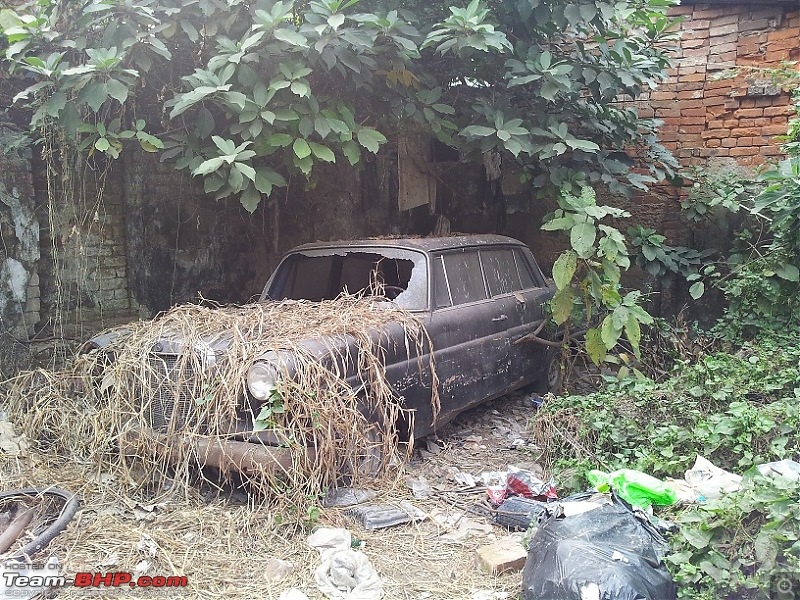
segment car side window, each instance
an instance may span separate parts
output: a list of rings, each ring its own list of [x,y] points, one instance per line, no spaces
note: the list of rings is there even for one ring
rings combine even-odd
[[[451,306],[452,302],[450,295],[444,270],[443,256],[436,256],[433,260],[433,264],[434,304],[435,308],[442,308]]]
[[[494,297],[523,289],[513,251],[509,249],[481,250],[480,255],[486,280],[489,290],[490,296]]]
[[[453,305],[457,305],[486,299],[486,290],[480,262],[477,251],[468,251],[459,253],[447,254],[443,256],[446,277]]]
[[[530,265],[526,256],[519,250],[515,248],[514,253],[522,285],[522,289],[541,287],[541,284],[537,282],[534,276]]]

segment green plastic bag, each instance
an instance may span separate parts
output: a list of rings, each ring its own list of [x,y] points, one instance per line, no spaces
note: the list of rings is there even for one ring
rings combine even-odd
[[[674,504],[677,500],[676,493],[671,487],[660,480],[649,475],[632,469],[622,469],[610,473],[594,470],[587,472],[587,478],[597,491],[605,492],[613,488],[616,493],[629,504],[645,508],[653,504],[664,506]]]

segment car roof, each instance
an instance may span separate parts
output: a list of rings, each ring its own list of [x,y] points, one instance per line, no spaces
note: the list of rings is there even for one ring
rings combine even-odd
[[[394,247],[411,249],[428,252],[473,246],[506,245],[525,245],[521,242],[511,237],[493,234],[460,234],[451,236],[435,237],[385,237],[310,243],[293,248],[290,252],[317,249],[351,247],[361,248],[366,247]]]

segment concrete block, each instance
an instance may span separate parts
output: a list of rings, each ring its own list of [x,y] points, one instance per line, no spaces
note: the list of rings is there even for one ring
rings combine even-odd
[[[515,572],[523,569],[527,556],[527,551],[518,541],[512,538],[504,538],[492,544],[482,547],[477,550],[477,556],[476,560],[479,569],[484,572],[489,574],[496,575],[507,572]]]

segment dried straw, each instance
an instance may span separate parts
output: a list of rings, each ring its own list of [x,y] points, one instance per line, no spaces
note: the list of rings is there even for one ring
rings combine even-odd
[[[244,478],[268,501],[284,501],[304,507],[346,474],[351,481],[358,478],[367,465],[371,475],[385,474],[402,446],[394,425],[402,420],[413,424],[414,415],[392,389],[385,377],[387,354],[415,360],[421,376],[433,380],[431,400],[434,416],[438,411],[437,384],[429,339],[421,322],[411,314],[374,298],[344,295],[330,302],[284,301],[226,307],[191,305],[177,306],[156,320],[129,325],[116,331],[116,337],[107,347],[76,357],[65,371],[57,373],[40,370],[22,374],[5,384],[6,406],[12,420],[42,451],[103,470],[121,469],[125,478],[138,480],[157,490],[166,485],[189,496],[204,462],[186,441],[200,437],[221,441],[233,439],[236,423],[251,422],[261,414],[262,405],[248,399],[245,375],[252,364],[264,354],[281,357],[282,376],[271,405],[283,409],[270,415],[270,432],[277,444],[292,450],[292,468],[281,472],[252,474]],[[168,370],[153,349],[159,344],[172,345],[174,363]],[[325,336],[326,344],[315,348],[305,342]],[[348,385],[346,376],[357,373],[355,386]],[[160,436],[141,435],[158,428]],[[131,431],[137,443],[130,446]],[[408,453],[413,440],[403,448]]]

